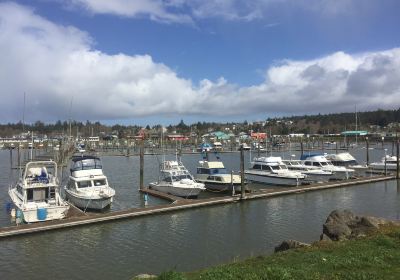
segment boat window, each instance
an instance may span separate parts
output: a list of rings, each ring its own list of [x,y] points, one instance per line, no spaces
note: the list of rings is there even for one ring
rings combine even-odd
[[[312,162],[306,161],[303,163],[308,166],[311,166],[312,164]]]
[[[210,180],[214,180],[214,176],[208,176],[207,179]]]
[[[27,192],[27,201],[30,202],[28,201],[33,201],[33,189],[28,189]]]
[[[261,170],[262,168],[262,166],[258,164],[255,164],[253,167],[253,169]]]
[[[46,198],[46,190],[48,194],[48,189],[44,189],[40,188],[41,189],[34,189],[33,192],[33,201],[44,201]]]
[[[77,182],[78,186],[78,188],[85,188],[90,187],[92,186],[91,181],[79,181],[81,182]]]
[[[271,166],[269,167],[273,170],[278,170],[281,168],[278,166]]]
[[[318,162],[313,162],[313,166],[318,166],[319,168],[320,164],[319,162]]]
[[[23,190],[21,186],[19,185],[17,185],[17,192],[22,195],[23,195]]]
[[[182,174],[184,175],[175,176],[177,177],[177,180],[188,179],[192,179],[190,175],[186,174]]]
[[[215,177],[216,181],[222,181],[222,178],[220,177]]]
[[[321,162],[319,163],[323,166],[329,165],[328,162]]]
[[[75,189],[75,181],[69,181],[67,185],[67,188],[71,190],[71,189]]]
[[[288,169],[286,165],[279,165],[280,169],[288,170],[286,169]]]
[[[210,174],[209,170],[205,168],[198,168],[197,171],[198,174]]]
[[[106,180],[104,179],[96,179],[98,180],[94,180],[94,184],[95,186],[99,186],[106,185]]]
[[[172,182],[172,181],[171,177],[165,177],[164,180],[166,182]]]

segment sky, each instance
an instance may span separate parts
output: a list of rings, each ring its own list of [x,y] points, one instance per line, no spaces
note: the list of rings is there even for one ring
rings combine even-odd
[[[400,102],[400,1],[394,0],[122,0],[31,0],[0,1],[0,123],[21,121],[24,115],[25,122],[65,120],[71,118],[76,120],[128,124],[177,124],[181,119],[188,123],[203,121],[229,122],[234,121],[257,121],[272,117],[325,113],[362,111],[381,109],[399,109]]]

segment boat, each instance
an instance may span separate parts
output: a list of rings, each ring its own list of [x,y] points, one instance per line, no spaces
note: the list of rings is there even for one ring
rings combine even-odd
[[[197,149],[197,151],[202,152],[209,152],[213,150],[213,146],[211,144],[207,143],[202,143],[202,145],[201,143]]]
[[[331,163],[324,155],[316,154],[312,154],[310,155],[302,155],[300,159],[301,159],[302,164],[306,165],[307,166],[311,169],[320,169],[324,171],[328,171],[333,172],[331,179],[336,180],[340,180],[349,179],[353,177],[355,170],[353,169],[347,168],[343,166],[336,166]]]
[[[29,161],[26,165],[17,183],[9,188],[8,193],[13,203],[22,214],[23,221],[30,223],[45,221],[62,219],[66,217],[69,209],[69,204],[61,198],[57,174],[57,164],[53,161]]]
[[[149,184],[150,189],[153,189],[158,191],[176,196],[188,198],[195,198],[199,195],[201,191],[205,190],[205,186],[203,183],[197,182],[190,173],[184,166],[181,162],[176,160],[177,161],[163,161],[160,166],[160,174],[159,178],[157,182],[153,182]]]
[[[350,153],[346,152],[340,152],[342,153],[332,154],[328,154],[324,156],[334,165],[337,166],[343,166],[347,168],[354,169],[356,173],[362,173],[367,171],[368,167],[367,165],[362,165],[357,162],[357,161]]]
[[[73,157],[70,169],[70,174],[68,182],[64,189],[67,200],[76,206],[83,209],[101,210],[110,206],[113,201],[113,198],[115,194],[115,190],[109,186],[107,178],[103,173],[101,160],[94,156],[85,155],[81,156]]]
[[[214,191],[223,192],[225,191],[232,192],[234,187],[234,192],[240,192],[241,188],[241,177],[227,172],[222,161],[199,161],[199,165],[197,168],[197,173],[195,179],[199,182],[204,183],[207,190]]]
[[[300,160],[283,160],[283,161],[287,166],[289,170],[298,171],[307,176],[305,181],[312,183],[317,182],[328,182],[331,178],[333,176],[333,172],[331,171],[325,171],[321,169],[313,169],[306,165],[302,164]]]
[[[397,157],[395,156],[386,155],[386,156],[382,158],[380,162],[374,162],[369,165],[369,167],[373,170],[385,171],[385,165],[387,171],[396,171],[397,169]]]
[[[239,149],[239,150],[243,150],[247,151],[251,150],[251,147],[246,143],[244,142],[240,144]]]
[[[303,183],[304,183],[307,176],[301,173],[301,172],[289,170],[283,162],[281,157],[275,157],[271,156],[269,157],[264,157],[254,158],[251,169],[245,170],[246,178],[250,181],[268,184],[290,186],[298,186]]]

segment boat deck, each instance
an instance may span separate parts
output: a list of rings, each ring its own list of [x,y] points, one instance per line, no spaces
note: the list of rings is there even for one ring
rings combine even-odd
[[[175,202],[166,205],[150,206],[143,208],[135,208],[106,213],[86,214],[79,213],[77,209],[72,208],[75,214],[70,216],[66,219],[14,226],[0,228],[0,238],[9,237],[52,230],[59,230],[79,226],[107,222],[150,215],[160,214],[194,208],[231,203],[246,200],[274,197],[311,191],[315,191],[334,188],[355,186],[356,185],[395,179],[395,176],[374,176],[344,181],[340,181],[310,185],[295,187],[281,187],[261,189],[251,193],[247,193],[243,199],[238,195],[232,196],[216,197],[196,200],[179,198],[152,190],[146,189],[141,191]]]

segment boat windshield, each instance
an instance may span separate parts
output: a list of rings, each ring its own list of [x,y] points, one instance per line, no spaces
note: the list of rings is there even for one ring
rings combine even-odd
[[[78,183],[77,181],[78,188],[85,188],[90,187],[92,186],[91,181],[79,181]]]
[[[288,169],[286,165],[279,165],[280,169],[288,170],[286,169]]]
[[[71,171],[85,170],[94,169],[102,169],[102,165],[100,159],[96,159],[92,158],[94,159],[85,159],[79,160],[74,162],[71,168]]]
[[[322,166],[326,166],[330,164],[327,162],[321,162],[320,163]]]

